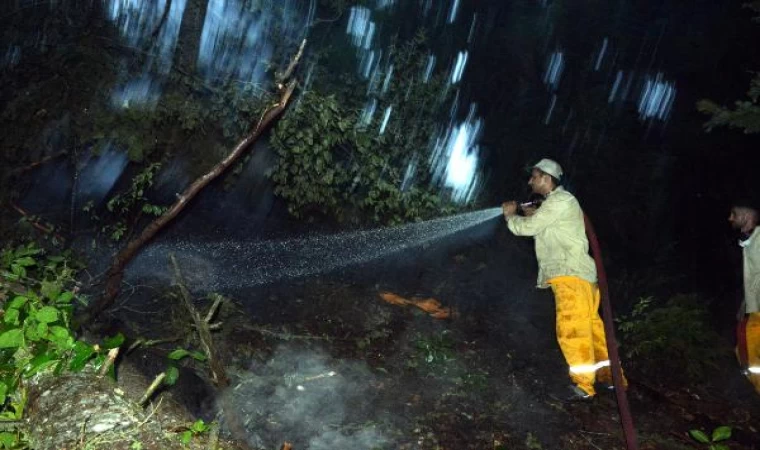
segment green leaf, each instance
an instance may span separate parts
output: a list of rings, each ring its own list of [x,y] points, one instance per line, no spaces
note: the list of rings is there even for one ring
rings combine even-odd
[[[725,426],[722,426],[715,428],[712,434],[712,441],[717,442],[729,439],[731,437],[732,431],[731,427]]]
[[[3,319],[4,323],[12,325],[19,325],[19,317],[20,313],[18,309],[8,309],[5,313],[3,317]]]
[[[35,321],[29,321],[24,324],[25,325],[24,332],[25,336],[29,341],[36,342],[40,340],[40,336],[37,327],[40,324]]]
[[[173,351],[168,355],[168,359],[175,360],[179,360],[185,357],[190,355],[190,352],[187,350],[181,349],[177,349]]]
[[[192,424],[191,429],[193,432],[197,433],[201,433],[205,432],[209,428],[202,419],[199,419]]]
[[[37,320],[43,324],[47,324],[52,323],[57,321],[59,317],[59,312],[57,308],[50,306],[45,306],[36,313],[35,318]]]
[[[43,281],[41,284],[41,292],[43,296],[51,300],[56,300],[59,295],[60,295],[61,287],[58,283],[49,281]]]
[[[95,352],[92,346],[81,341],[77,341],[74,345],[74,355],[69,365],[69,369],[73,372],[77,372],[81,371],[92,356]]]
[[[17,264],[12,264],[11,267],[12,274],[19,278],[27,277],[26,276],[26,272],[27,273],[25,268]]]
[[[8,308],[21,308],[28,300],[28,298],[24,296],[17,296],[12,300],[8,306]]]
[[[68,329],[64,327],[60,326],[51,326],[50,329],[50,334],[59,339],[64,339],[70,337],[70,333]]]
[[[730,450],[730,449],[727,445],[723,444],[715,444],[710,446],[710,450]]]
[[[198,361],[206,361],[207,357],[206,355],[198,351],[192,351],[190,354],[190,356],[194,359]]]
[[[36,261],[32,258],[28,256],[26,257],[19,258],[14,261],[15,264],[22,267],[28,267],[36,265]]]
[[[69,304],[72,300],[74,296],[72,292],[66,291],[62,293],[61,293],[56,300],[56,303],[63,304]]]
[[[8,390],[8,386],[5,382],[0,382],[0,405],[4,404],[5,402]]]
[[[166,375],[164,379],[164,384],[171,386],[175,384],[179,376],[179,371],[177,367],[173,366],[169,366],[166,370]]]
[[[69,331],[67,328],[59,326],[52,326],[49,331],[48,340],[55,344],[58,348],[59,351],[67,351],[74,347],[74,340],[71,336]]]
[[[124,335],[121,333],[117,333],[115,336],[106,338],[103,343],[103,347],[106,349],[111,349],[116,348],[120,346],[124,343],[125,339]]]
[[[36,329],[37,335],[41,338],[43,338],[47,336],[48,332],[48,327],[47,323],[42,322],[38,322],[37,325]]]
[[[181,442],[186,445],[189,444],[192,438],[192,432],[189,430],[185,431],[181,434]]]
[[[689,431],[689,435],[695,440],[701,443],[709,443],[711,442],[709,437],[702,431],[700,430],[694,429]]]
[[[0,432],[0,446],[6,449],[11,449],[17,447],[18,441],[16,434],[9,432]]]
[[[56,364],[58,361],[55,356],[52,352],[46,352],[39,355],[32,359],[32,360],[27,366],[25,373],[28,378],[43,370]]]
[[[0,348],[15,348],[21,346],[23,343],[23,331],[20,329],[12,329],[0,334]]]

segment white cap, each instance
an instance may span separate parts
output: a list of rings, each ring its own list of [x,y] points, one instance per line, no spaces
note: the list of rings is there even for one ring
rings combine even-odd
[[[552,176],[557,179],[560,179],[563,173],[561,166],[555,161],[550,159],[544,158],[534,165],[533,168],[537,169],[543,172]]]

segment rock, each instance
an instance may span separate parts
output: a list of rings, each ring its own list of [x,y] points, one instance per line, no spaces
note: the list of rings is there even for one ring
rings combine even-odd
[[[111,450],[131,449],[138,441],[143,449],[159,448],[168,450],[187,448],[182,446],[176,434],[168,434],[157,420],[150,420],[151,413],[118,393],[122,392],[110,378],[101,378],[90,371],[73,374],[66,374],[56,377],[50,375],[41,377],[28,386],[28,400],[25,423],[31,447],[41,449],[105,448]]]

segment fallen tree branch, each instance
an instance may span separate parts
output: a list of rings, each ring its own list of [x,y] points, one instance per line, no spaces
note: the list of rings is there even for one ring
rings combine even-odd
[[[39,160],[22,167],[15,169],[11,172],[11,175],[17,175],[33,169],[61,156],[69,154],[67,153],[69,152],[65,150],[60,152],[43,158]]]
[[[221,300],[217,299],[205,320],[192,304],[192,298],[189,291],[184,285],[180,269],[175,257],[171,254],[170,258],[175,272],[176,282],[180,291],[180,296],[193,321],[195,327],[198,333],[202,348],[208,360],[212,375],[212,380],[218,387],[225,387],[230,383],[224,367],[216,357],[210,327],[210,322],[214,312]]]
[[[11,208],[13,209],[25,218],[31,226],[32,226],[36,229],[50,235],[52,235],[61,242],[65,242],[65,239],[52,228],[52,227],[42,224],[34,218],[34,216],[14,203],[10,203]]]
[[[303,54],[304,49],[307,42],[305,38],[302,42],[296,55],[291,61],[289,65],[283,74],[276,77],[276,80],[280,89],[282,89],[282,83],[290,79],[295,69]]]
[[[180,194],[174,204],[163,214],[155,219],[134,239],[129,242],[114,258],[108,271],[103,295],[94,301],[81,317],[80,324],[87,325],[92,323],[102,312],[113,304],[120,291],[125,267],[150,240],[171,221],[212,181],[221,175],[236,161],[241,157],[245,150],[258,140],[266,129],[285,111],[298,82],[294,79],[285,84],[277,83],[280,90],[280,100],[265,110],[253,131],[245,138],[221,161],[214,166],[209,172],[197,179]],[[300,51],[295,60],[296,64],[301,55]],[[295,67],[293,62],[291,66]]]

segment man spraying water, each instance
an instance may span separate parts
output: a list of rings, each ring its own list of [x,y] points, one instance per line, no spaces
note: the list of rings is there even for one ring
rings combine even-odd
[[[532,204],[523,206],[525,216],[517,216],[519,204],[514,201],[505,202],[502,207],[509,231],[518,236],[532,236],[535,240],[535,248],[539,269],[537,284],[539,288],[551,288],[555,297],[556,311],[556,330],[558,342],[569,367],[569,371],[572,382],[570,400],[581,400],[590,399],[595,395],[594,382],[598,381],[610,386],[612,381],[603,322],[599,315],[600,293],[597,283],[597,274],[594,261],[589,255],[589,244],[585,231],[583,212],[576,198],[559,185],[563,172],[561,166],[551,159],[542,159],[532,169],[528,183],[534,193],[544,197],[541,207],[537,209]]]

